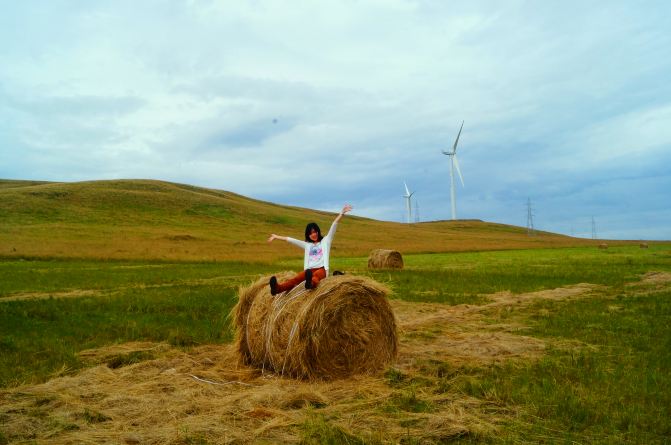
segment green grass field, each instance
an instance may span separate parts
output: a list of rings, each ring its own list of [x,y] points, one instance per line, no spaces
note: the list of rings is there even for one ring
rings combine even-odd
[[[367,271],[365,258],[332,258],[332,266],[348,273],[366,274],[391,287],[395,299],[417,302],[481,305],[489,301],[488,294],[503,291],[522,293],[581,283],[601,284],[590,299],[538,302],[512,313],[498,312],[488,315],[491,323],[515,321],[528,327],[524,334],[547,340],[557,345],[572,341],[578,348],[550,347],[540,360],[476,366],[450,367],[437,361],[424,367],[423,375],[407,378],[388,372],[389,384],[398,386],[398,396],[390,401],[385,412],[419,412],[433,408],[417,394],[455,391],[481,400],[495,411],[512,412],[496,435],[471,435],[449,439],[467,443],[669,443],[671,436],[671,290],[646,287],[633,293],[627,283],[637,282],[647,271],[671,272],[671,245],[659,244],[646,249],[626,245],[605,250],[577,248],[406,255],[403,271]],[[138,340],[164,342],[187,349],[195,345],[231,342],[232,332],[227,315],[234,303],[238,286],[275,271],[301,269],[299,259],[270,263],[59,260],[26,260],[7,258],[0,260],[0,386],[8,388],[27,383],[42,382],[54,376],[74,373],[86,365],[76,354],[85,349]],[[318,415],[301,427],[303,443],[376,443],[376,439],[342,431]],[[131,362],[152,358],[151,354],[117,358]],[[419,443],[410,434],[402,443]],[[7,441],[0,425],[0,444]]]

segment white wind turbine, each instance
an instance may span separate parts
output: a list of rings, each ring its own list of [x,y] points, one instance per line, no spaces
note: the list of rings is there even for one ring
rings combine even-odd
[[[411,198],[414,193],[415,192],[410,192],[407,185],[405,181],[404,182],[404,183],[406,194],[402,197],[406,199],[407,218],[407,222],[410,223],[411,221]]]
[[[465,186],[461,172],[459,167],[458,160],[456,154],[457,146],[464,122],[462,120],[462,124],[454,144],[452,151],[442,151],[443,154],[450,157],[450,170],[451,190],[450,188],[451,196],[451,212],[452,220],[456,220],[456,203],[454,173],[455,167],[461,181],[463,187]]]

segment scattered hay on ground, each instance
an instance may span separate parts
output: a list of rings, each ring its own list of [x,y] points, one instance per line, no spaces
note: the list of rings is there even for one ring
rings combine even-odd
[[[316,289],[308,290],[300,285],[287,292],[272,297],[268,284],[269,277],[261,278],[251,285],[240,289],[238,303],[232,312],[236,328],[236,345],[241,363],[271,370],[279,374],[306,379],[332,379],[348,377],[355,374],[374,373],[395,359],[398,347],[395,317],[387,299],[388,290],[370,278],[350,275],[325,278]],[[281,280],[285,279],[290,273],[277,276]]]
[[[368,269],[402,269],[404,266],[402,256],[399,251],[383,249],[376,249],[371,252],[368,259]]]
[[[545,349],[545,341],[520,334],[526,327],[513,322],[493,324],[486,321],[490,317],[500,318],[501,312],[513,310],[541,299],[562,300],[585,297],[592,294],[599,286],[582,283],[576,285],[522,294],[513,294],[509,292],[500,292],[486,296],[492,301],[483,305],[461,305],[451,306],[434,303],[414,303],[396,300],[391,303],[399,321],[399,328],[403,334],[400,345],[399,363],[411,368],[412,362],[420,358],[424,360],[442,360],[454,366],[469,365],[484,365],[514,359],[532,359],[541,356]]]
[[[627,296],[643,296],[666,292],[669,290],[669,283],[671,283],[671,273],[660,271],[653,271],[645,274],[641,277],[640,281],[628,283],[626,284]]]
[[[417,303],[398,300],[393,300],[392,304],[399,323],[399,327],[404,331],[425,325],[450,324],[455,327],[464,325],[468,322],[477,322],[480,326],[483,314],[508,306],[521,306],[529,304],[541,299],[563,300],[573,298],[583,298],[601,286],[585,283],[528,293],[514,294],[508,291],[485,295],[491,302],[480,305],[471,305],[465,304],[452,306],[438,303]]]
[[[116,365],[130,364],[145,360],[149,358],[154,358],[155,355],[170,349],[169,345],[165,343],[145,342],[130,342],[126,343],[107,346],[105,347],[80,351],[77,355],[85,364],[92,365],[104,363],[113,368],[120,367]]]
[[[55,378],[43,384],[0,390],[0,417],[3,421],[1,431],[10,442],[33,441],[56,444],[93,443],[184,444],[189,443],[299,443],[303,426],[315,418],[328,418],[331,426],[361,437],[374,437],[386,443],[397,443],[408,434],[435,442],[459,435],[492,432],[501,416],[492,416],[481,401],[473,398],[419,389],[412,397],[432,407],[428,412],[399,412],[396,404],[405,394],[391,387],[382,376],[361,376],[330,382],[312,382],[283,378],[276,375],[262,374],[256,369],[236,366],[237,353],[233,345],[199,347],[189,352],[170,349],[161,352],[158,358],[115,369],[100,364],[72,376]]]
[[[671,273],[667,272],[657,271],[653,271],[647,273],[643,275],[640,282],[630,283],[630,285],[635,286],[640,284],[644,285],[653,284],[665,284],[671,282]]]
[[[77,290],[53,292],[41,292],[19,293],[11,294],[5,297],[0,297],[0,303],[3,302],[28,300],[58,298],[74,298],[97,297],[103,295],[103,292],[99,290],[88,289],[88,290],[77,289]]]

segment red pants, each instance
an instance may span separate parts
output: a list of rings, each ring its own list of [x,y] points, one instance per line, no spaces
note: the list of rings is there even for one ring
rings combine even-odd
[[[284,292],[290,290],[305,280],[305,270],[299,273],[292,278],[282,283],[278,283],[277,290],[278,293]],[[322,279],[326,277],[326,271],[324,267],[312,269],[312,287],[315,288]]]

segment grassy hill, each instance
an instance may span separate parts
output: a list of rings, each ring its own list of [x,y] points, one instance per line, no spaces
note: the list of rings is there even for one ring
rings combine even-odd
[[[270,261],[298,255],[297,249],[282,242],[267,244],[266,239],[271,232],[300,238],[307,222],[316,221],[325,233],[336,214],[301,208],[282,206],[245,197],[230,192],[152,180],[113,180],[70,183],[0,180],[0,257],[19,257],[115,259],[216,260]],[[334,247],[336,256],[361,256],[376,248],[396,249],[404,253],[464,251],[593,245],[592,241],[543,232],[529,238],[524,228],[479,221],[445,221],[408,224],[385,222],[348,215],[341,223]]]

